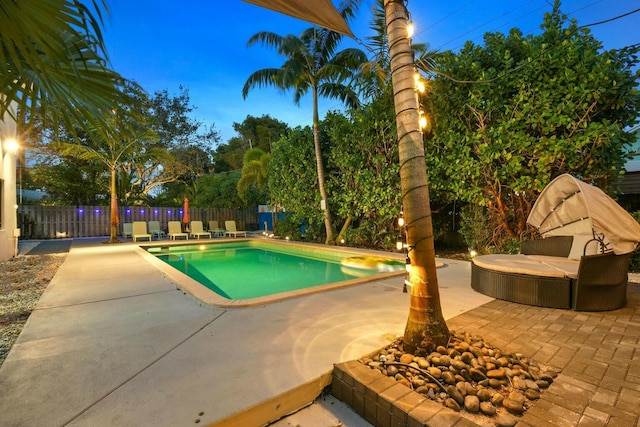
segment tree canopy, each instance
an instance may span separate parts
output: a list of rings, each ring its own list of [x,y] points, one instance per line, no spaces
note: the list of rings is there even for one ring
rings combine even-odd
[[[601,44],[584,28],[562,15],[557,2],[552,13],[545,14],[541,34],[524,36],[517,28],[507,34],[489,33],[484,36],[484,47],[468,41],[460,53],[446,52],[439,56],[439,74],[432,82],[428,99],[432,131],[426,145],[430,187],[453,200],[463,201],[486,210],[488,221],[485,228],[494,232],[487,244],[498,244],[501,240],[520,237],[527,232],[526,218],[539,193],[551,179],[563,173],[569,173],[609,191],[620,176],[625,160],[625,147],[633,138],[624,129],[633,124],[640,112],[640,95],[633,69],[638,63],[638,47],[604,51]]]
[[[132,87],[128,95],[130,99],[138,98],[134,106],[122,104],[111,112],[111,121],[108,132],[101,127],[86,131],[59,126],[55,132],[49,132],[44,124],[36,127],[41,132],[31,134],[39,161],[33,168],[36,187],[44,190],[48,195],[48,202],[60,204],[92,204],[106,199],[111,190],[108,180],[99,178],[101,169],[107,176],[113,169],[117,174],[117,193],[120,203],[135,204],[147,202],[153,193],[161,189],[170,194],[174,192],[181,201],[186,188],[210,168],[213,141],[217,141],[218,136],[213,128],[201,132],[201,123],[193,121],[188,115],[191,110],[188,94],[184,89],[179,95],[171,96],[165,91],[157,92],[149,100],[146,94]],[[78,176],[90,178],[92,184],[86,184],[84,196],[78,190]]]

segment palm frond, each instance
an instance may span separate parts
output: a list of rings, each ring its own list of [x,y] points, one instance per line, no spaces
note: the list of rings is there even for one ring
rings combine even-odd
[[[82,126],[89,123],[106,126],[105,115],[123,95],[119,89],[126,81],[119,74],[107,67],[104,45],[100,29],[102,22],[102,10],[107,11],[105,0],[92,0],[93,10],[80,0],[41,0],[36,2],[14,1],[0,1],[0,86],[3,96],[0,100],[0,116],[6,112],[13,101],[18,105],[17,114],[13,118],[20,122],[26,117],[45,116],[52,120],[55,128],[61,121],[71,129],[78,124]]]
[[[333,99],[338,99],[349,108],[355,109],[360,107],[360,101],[355,91],[354,91],[349,87],[342,84],[331,82],[325,82],[318,87],[318,94],[323,97]]]
[[[243,98],[246,99],[250,90],[255,87],[264,87],[273,86],[282,90],[288,89],[282,85],[284,78],[282,69],[274,68],[265,68],[267,69],[262,69],[255,72],[250,75],[244,85],[242,91]]]
[[[247,47],[250,47],[258,43],[271,47],[272,47],[278,50],[284,39],[284,37],[278,34],[271,32],[264,31],[255,34],[251,36],[247,43]]]

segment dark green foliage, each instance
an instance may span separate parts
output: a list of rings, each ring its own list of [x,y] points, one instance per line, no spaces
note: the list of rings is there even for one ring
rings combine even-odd
[[[197,192],[198,196],[195,200],[198,207],[212,207],[221,208],[242,209],[248,207],[254,207],[265,202],[264,195],[255,188],[248,189],[244,200],[239,197],[237,190],[237,185],[241,178],[241,171],[234,171],[216,174],[209,174],[204,176],[199,179],[197,184],[198,188]]]
[[[351,110],[348,116],[333,113],[329,113],[321,125],[331,143],[327,165],[328,175],[328,188],[333,197],[333,210],[342,222],[350,217],[352,224],[346,239],[347,243],[371,248],[392,249],[395,245],[397,232],[396,223],[400,210],[400,181],[394,110],[391,95],[387,92],[369,104],[358,110]]]
[[[72,156],[59,159],[55,164],[37,164],[31,170],[34,181],[38,183],[41,188],[45,188],[47,195],[42,202],[49,205],[73,206],[80,205],[103,205],[109,203],[108,190],[109,186],[108,177],[104,172],[104,167],[91,162],[84,161]]]
[[[575,22],[568,22],[557,10],[545,15],[542,35],[524,36],[515,28],[507,36],[499,33],[486,33],[484,47],[468,42],[458,54],[447,52],[439,57],[440,71],[456,80],[441,76],[435,77],[429,98],[429,109],[433,125],[432,134],[426,145],[427,165],[431,189],[447,198],[485,207],[487,217],[484,237],[480,239],[470,230],[466,237],[479,245],[501,247],[508,240],[521,238],[530,232],[526,224],[526,218],[539,193],[550,180],[563,173],[570,173],[611,193],[625,163],[625,149],[633,137],[624,130],[640,115],[640,97],[633,69],[637,64],[638,47],[603,52],[601,43],[592,37],[588,29],[580,29]]]
[[[349,217],[352,221],[346,235],[346,244],[372,248],[393,249],[397,235],[396,221],[400,210],[400,192],[398,156],[395,130],[394,113],[391,96],[387,93],[362,109],[349,111],[348,116],[330,112],[320,125],[327,184],[331,197],[330,209],[339,228]],[[297,128],[275,144],[272,151],[268,177],[271,202],[285,208],[289,215],[288,219],[294,228],[305,220],[307,224],[306,240],[322,240],[322,214],[317,185],[312,131],[308,128]],[[295,233],[287,230],[293,238]],[[280,233],[284,226],[278,227]]]
[[[215,172],[222,172],[240,169],[243,167],[243,158],[246,151],[252,148],[258,148],[267,153],[271,153],[271,146],[287,132],[289,128],[287,124],[271,117],[267,115],[256,117],[249,115],[240,123],[233,123],[233,128],[239,135],[229,139],[227,143],[218,145],[213,156],[214,160],[214,168]]]
[[[317,224],[322,228],[323,220],[317,183],[315,159],[312,130],[308,127],[298,128],[292,130],[272,146],[271,158],[268,171],[268,188],[272,204],[285,209],[293,223],[298,224],[305,220],[314,230]]]

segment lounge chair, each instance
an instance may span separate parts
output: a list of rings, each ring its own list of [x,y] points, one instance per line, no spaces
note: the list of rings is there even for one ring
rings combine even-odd
[[[552,180],[541,193],[531,210],[527,223],[534,227],[541,238],[521,243],[521,253],[516,255],[501,254],[483,255],[472,260],[471,282],[472,288],[484,294],[509,301],[546,307],[590,311],[616,310],[627,304],[628,266],[630,257],[640,241],[640,225],[632,216],[601,190],[570,175],[564,174]]]
[[[190,224],[190,236],[193,237],[200,238],[200,236],[204,236],[210,238],[211,238],[211,233],[207,231],[204,231],[202,221],[191,221]]]
[[[225,229],[219,227],[218,223],[219,222],[215,220],[211,220],[208,222],[209,226],[209,231],[213,236],[217,237],[221,237],[225,235]]]
[[[187,241],[189,237],[188,233],[182,232],[181,225],[182,224],[178,221],[169,221],[168,224],[168,235],[170,240],[176,240],[177,237],[184,237]]]
[[[123,223],[122,226],[122,237],[125,238],[130,238],[132,235],[132,223]]]
[[[161,239],[163,238],[165,234],[163,230],[161,229],[159,221],[149,221],[149,232],[152,236],[153,237],[158,237],[156,238]]]
[[[237,230],[235,221],[231,220],[232,221],[225,221],[225,226],[226,230],[225,235],[230,236],[237,237],[238,235],[242,235],[246,238],[247,232],[242,230]]]
[[[135,242],[141,238],[148,238],[151,242],[152,236],[147,231],[147,223],[144,221],[134,221],[132,225],[132,241]]]

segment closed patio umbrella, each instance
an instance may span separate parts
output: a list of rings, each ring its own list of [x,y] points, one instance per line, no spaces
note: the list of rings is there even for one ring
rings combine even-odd
[[[183,229],[187,229],[187,225],[190,221],[189,210],[189,202],[188,198],[184,197],[183,214],[182,221],[183,225]]]

